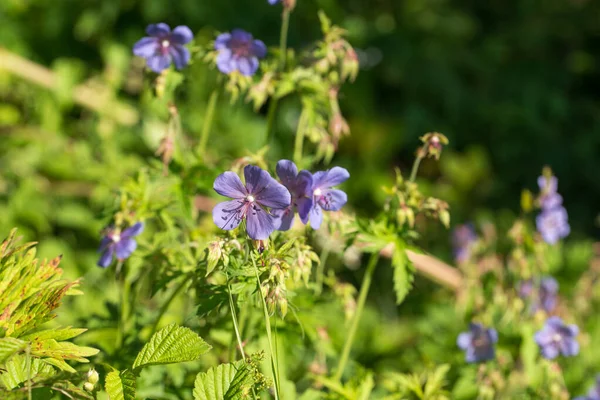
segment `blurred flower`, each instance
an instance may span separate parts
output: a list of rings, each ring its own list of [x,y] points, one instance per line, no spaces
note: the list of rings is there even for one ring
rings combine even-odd
[[[476,242],[477,236],[474,228],[472,224],[462,224],[464,225],[459,225],[453,230],[452,235],[452,242],[454,255],[456,263],[464,263],[470,258],[472,245]]]
[[[565,325],[561,318],[554,316],[547,319],[545,325],[540,331],[536,332],[534,338],[536,342],[540,347],[542,356],[548,359],[555,359],[560,353],[564,356],[576,356],[579,352],[579,345],[576,339],[580,329],[575,325]]]
[[[558,181],[556,177],[554,176],[547,176],[543,175],[538,177],[538,184],[539,188],[543,195],[544,194],[550,194],[557,193],[557,187]]]
[[[574,399],[575,400],[600,400],[600,375],[596,376],[596,381],[595,385],[590,388],[586,396],[579,396]]]
[[[521,283],[519,287],[519,295],[522,299],[531,301],[531,311],[535,312],[540,309],[540,308],[549,313],[553,311],[556,306],[559,283],[552,277],[543,277],[540,282],[536,292],[536,296],[532,298],[534,295],[534,282],[530,280]]]
[[[286,208],[272,211],[274,215],[280,218],[280,224],[277,230],[285,231],[290,230],[293,220],[296,209],[302,221],[306,224],[310,210],[312,206],[312,187],[313,181],[312,174],[305,170],[299,172],[296,166],[292,161],[286,160],[280,160],[277,164],[276,171],[282,183],[289,191],[291,195],[291,204]]]
[[[486,329],[481,324],[475,323],[471,323],[469,326],[469,331],[459,334],[457,341],[457,346],[466,352],[465,357],[466,362],[471,363],[480,362],[494,359],[495,355],[495,349],[494,344],[497,343],[498,339],[497,331],[492,328]]]
[[[449,142],[446,136],[440,133],[436,132],[427,133],[420,138],[424,145],[417,151],[417,156],[421,158],[430,157],[439,160],[442,150],[443,146],[448,144]]]
[[[550,244],[555,244],[560,239],[569,235],[570,231],[570,227],[568,221],[568,217],[566,209],[561,206],[553,209],[543,210],[536,218],[537,231],[542,235],[544,241]]]
[[[216,192],[224,196],[232,198],[235,200],[222,202],[216,205],[213,210],[213,221],[220,229],[229,230],[236,228],[245,218],[247,233],[254,240],[266,240],[276,227],[278,222],[276,218],[263,207],[278,209],[289,207],[291,200],[291,196],[287,189],[271,177],[269,173],[256,166],[249,165],[244,168],[245,186],[241,181],[237,174],[231,171],[224,172],[216,178],[213,187]]]
[[[137,243],[133,237],[142,233],[144,227],[143,223],[139,222],[134,225],[126,229],[122,232],[116,229],[110,229],[101,242],[99,252],[102,253],[97,265],[104,268],[108,267],[111,263],[114,255],[119,261],[128,258],[137,247]]]
[[[322,210],[329,211],[338,211],[347,201],[347,196],[345,192],[335,189],[330,188],[337,185],[345,181],[350,177],[349,173],[346,169],[339,167],[335,167],[329,170],[316,172],[313,176],[312,196],[313,194],[312,207],[309,214],[310,225],[314,229],[319,229],[323,219]]]
[[[258,68],[260,59],[264,58],[267,52],[267,48],[263,42],[259,40],[254,40],[252,34],[240,29],[236,29],[229,33],[224,33],[218,36],[215,41],[214,46],[218,53],[216,61],[218,69],[225,74],[229,74],[235,71],[239,71],[242,75],[249,76],[254,75]]]
[[[172,32],[168,25],[164,23],[150,24],[146,29],[148,36],[143,38],[136,42],[133,48],[134,55],[142,57],[146,59],[148,67],[155,72],[159,73],[170,66],[172,61],[177,69],[181,69],[187,65],[190,59],[190,54],[188,50],[184,45],[190,42],[193,38],[193,34],[189,27],[181,25],[176,27]]]
[[[268,0],[269,4],[274,5],[278,3],[280,1],[278,0]]]

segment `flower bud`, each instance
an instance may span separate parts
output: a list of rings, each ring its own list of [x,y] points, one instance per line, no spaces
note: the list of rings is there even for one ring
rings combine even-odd
[[[431,132],[426,134],[420,138],[424,145],[424,154],[419,154],[423,157],[431,157],[439,160],[441,153],[443,145],[447,145],[449,142],[446,136],[440,133],[436,132]]]
[[[88,392],[93,392],[95,387],[94,384],[93,384],[89,382],[85,382],[83,386],[84,390]]]
[[[99,376],[98,372],[94,369],[93,368],[89,370],[87,374],[87,381],[93,385],[95,385],[99,380]]]

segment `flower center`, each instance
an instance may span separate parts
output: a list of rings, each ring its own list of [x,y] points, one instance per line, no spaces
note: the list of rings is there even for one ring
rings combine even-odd
[[[247,201],[252,203],[252,202],[256,201],[255,200],[254,196],[250,195],[249,194],[246,198]]]
[[[229,47],[233,54],[238,57],[247,57],[251,55],[251,41],[247,41],[231,39],[229,42]]]
[[[322,194],[322,190],[319,188],[315,190],[314,193],[315,196],[321,196]]]
[[[118,233],[114,234],[113,233],[112,238],[111,238],[114,243],[118,243],[121,239],[120,234],[116,234]]]
[[[161,43],[162,47],[166,47],[165,48],[170,46],[170,42],[169,41],[165,39],[165,41],[164,39]]]
[[[562,336],[560,334],[556,333],[557,334],[554,334],[552,338],[554,342],[558,342],[557,343],[562,341]]]

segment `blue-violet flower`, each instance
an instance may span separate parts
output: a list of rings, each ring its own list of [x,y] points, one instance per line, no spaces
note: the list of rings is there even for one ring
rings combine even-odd
[[[562,205],[563,200],[561,195],[557,193],[558,179],[553,176],[548,177],[543,175],[538,178],[538,185],[540,189],[540,201],[542,212],[536,218],[537,231],[541,234],[544,241],[550,244],[554,244],[560,239],[569,235],[570,231],[570,227],[568,223],[568,217],[566,209]]]
[[[540,349],[543,357],[549,359],[555,359],[560,353],[564,356],[576,356],[579,352],[579,345],[576,339],[580,329],[575,325],[567,325],[558,317],[554,316],[547,319],[545,325],[540,331],[536,332],[534,338]]]
[[[129,257],[137,247],[137,241],[133,238],[143,232],[144,227],[143,223],[139,222],[121,232],[115,229],[110,229],[106,235],[102,239],[98,252],[102,253],[97,265],[103,268],[107,267],[112,263],[114,255],[120,261]]]
[[[184,45],[190,42],[193,38],[193,34],[189,27],[181,25],[176,27],[172,32],[168,24],[162,23],[148,25],[146,29],[147,37],[142,38],[134,45],[133,50],[134,55],[142,57],[146,59],[148,67],[155,72],[159,73],[170,66],[172,61],[178,69],[182,69],[189,63],[190,57],[189,51]]]
[[[338,185],[347,180],[350,176],[348,171],[341,167],[335,167],[329,170],[316,172],[313,176],[312,197],[312,206],[309,215],[310,224],[313,229],[319,229],[322,222],[323,216],[322,211],[339,211],[347,201],[347,196],[345,192],[337,189],[330,189],[334,186]]]
[[[251,34],[241,29],[236,29],[229,33],[224,33],[219,35],[215,40],[214,47],[218,52],[216,63],[219,70],[225,74],[229,74],[235,71],[239,71],[242,75],[249,76],[254,75],[258,68],[260,59],[264,58],[267,52],[267,48],[263,42],[259,40],[255,40]]]
[[[580,396],[575,398],[574,400],[600,400],[600,375],[597,375],[595,385],[590,388],[586,396]]]
[[[472,224],[462,224],[464,225],[459,225],[453,230],[452,235],[452,242],[454,255],[456,263],[463,263],[467,261],[470,257],[473,243],[477,241],[477,236],[474,228]]]
[[[556,306],[559,286],[558,282],[552,277],[547,276],[541,279],[537,288],[532,280],[528,280],[521,283],[519,287],[519,295],[522,299],[531,301],[531,311],[534,312],[541,309],[549,313],[553,311]]]
[[[244,168],[245,186],[241,181],[237,174],[231,171],[224,172],[215,179],[213,187],[216,192],[234,200],[218,203],[213,210],[213,221],[220,229],[231,230],[235,228],[245,219],[247,232],[250,237],[255,240],[265,240],[277,227],[278,219],[264,208],[280,209],[289,207],[291,203],[291,196],[288,190],[278,182],[267,172],[256,166],[249,165]]]
[[[497,331],[492,328],[486,328],[482,325],[478,323],[471,323],[469,326],[469,331],[459,334],[457,341],[458,347],[465,351],[465,360],[469,363],[473,363],[485,361],[493,359],[495,356],[495,348],[494,344],[497,343],[498,339]]]
[[[313,180],[312,175],[309,171],[303,170],[299,172],[295,164],[289,160],[281,160],[277,163],[276,170],[277,174],[281,182],[289,191],[291,195],[291,205],[283,209],[274,210],[273,214],[280,218],[280,224],[277,230],[286,231],[291,228],[295,213],[297,211],[303,223],[307,222],[309,213],[312,206],[312,190]]]

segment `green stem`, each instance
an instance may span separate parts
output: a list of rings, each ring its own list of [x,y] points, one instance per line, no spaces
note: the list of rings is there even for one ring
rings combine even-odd
[[[204,120],[197,152],[200,157],[205,157],[205,153],[209,135],[219,94],[218,89],[214,89],[210,96]]]
[[[287,39],[288,35],[291,10],[284,6],[282,17],[282,22],[280,34],[280,54],[279,67],[281,73],[285,70],[287,58]],[[267,118],[267,126],[266,145],[269,145],[273,139],[274,133],[274,128],[276,113],[277,113],[278,99],[272,97],[269,107]]]
[[[324,277],[324,273],[325,265],[327,261],[329,254],[329,247],[327,244],[323,249],[323,250],[319,259],[319,263],[317,267],[317,271],[316,280],[317,287],[316,294],[320,295],[322,292]]]
[[[303,110],[300,115],[297,127],[295,142],[294,149],[294,154],[293,158],[295,163],[300,166],[302,160],[303,144],[304,141],[305,125],[306,116],[304,110]]]
[[[258,293],[261,299],[266,329],[267,339],[269,344],[270,352],[271,366],[274,379],[275,390],[274,392],[276,400],[280,398],[279,391],[280,393],[280,386],[278,370],[277,366],[276,353],[273,345],[271,324],[270,322],[270,318],[266,302],[262,294],[261,286],[262,286],[260,279],[259,274],[258,268],[256,264],[256,260],[252,256],[253,265],[254,265],[258,288]]]
[[[414,182],[415,179],[421,162],[423,158],[423,154],[425,154],[426,148],[426,143],[424,146],[417,151],[417,155],[411,171],[411,174],[409,180],[410,182]]]
[[[341,380],[342,375],[346,366],[355,336],[366,301],[367,296],[372,280],[373,274],[379,258],[379,254],[376,252],[372,254],[367,267],[360,291],[356,311],[352,321],[351,325],[343,350],[342,355],[338,363],[337,370],[333,379],[338,381]]]
[[[118,279],[120,296],[120,309],[119,322],[117,334],[116,346],[116,350],[120,349],[123,346],[125,334],[125,326],[127,318],[128,310],[129,288],[127,284],[126,275],[125,269],[123,264],[119,261],[117,268]]]
[[[182,281],[171,294],[170,296],[161,308],[153,326],[152,333],[153,335],[157,331],[163,316],[165,314],[172,302],[177,296],[185,287],[189,282],[188,275],[184,275],[184,279]]]

